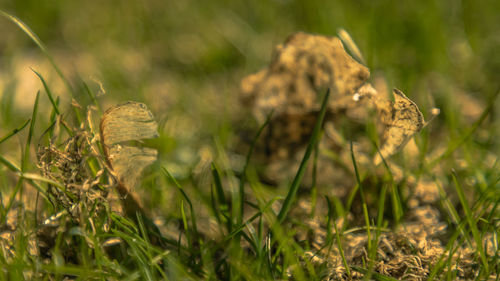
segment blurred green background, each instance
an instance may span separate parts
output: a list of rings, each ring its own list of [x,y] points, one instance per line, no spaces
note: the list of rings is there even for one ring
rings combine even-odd
[[[1,0],[0,8],[24,21],[46,45],[58,64],[74,84],[77,101],[84,106],[90,102],[82,89],[81,78],[98,94],[103,107],[129,100],[144,101],[150,106],[162,125],[161,152],[169,158],[170,163],[177,163],[181,174],[181,167],[194,166],[208,149],[205,145],[214,138],[224,146],[231,141],[232,121],[240,111],[238,104],[238,89],[241,78],[266,66],[274,46],[296,30],[335,36],[339,28],[344,28],[359,46],[374,79],[385,80],[388,88],[397,87],[418,103],[426,116],[432,106],[440,107],[442,112],[433,129],[442,131],[445,138],[433,142],[445,142],[464,132],[463,128],[479,117],[488,97],[497,90],[500,80],[500,0],[439,1],[433,0],[411,1],[261,1],[158,1],[119,1],[115,0],[85,1],[28,0],[18,1]],[[0,135],[4,134],[29,117],[36,92],[42,85],[30,68],[40,72],[49,82],[55,93],[63,99],[69,95],[41,52],[25,34],[5,18],[0,18],[0,85],[1,105]],[[489,125],[478,140],[484,148],[498,152],[498,122],[493,111]]]

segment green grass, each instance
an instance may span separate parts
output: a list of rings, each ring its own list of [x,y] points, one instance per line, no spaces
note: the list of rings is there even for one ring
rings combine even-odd
[[[269,280],[273,279],[320,280],[330,276],[333,262],[328,255],[338,258],[336,264],[345,267],[343,278],[394,280],[390,275],[379,272],[384,242],[406,226],[413,214],[410,200],[414,186],[428,180],[440,193],[434,206],[447,229],[438,238],[444,251],[433,256],[427,277],[438,280],[499,278],[499,230],[500,199],[498,95],[500,62],[498,34],[498,2],[421,1],[398,7],[390,1],[330,1],[280,1],[228,2],[224,1],[169,3],[132,1],[126,4],[104,1],[100,4],[62,2],[48,6],[35,1],[6,1],[0,4],[0,182],[0,280],[62,280],[66,277],[79,280]],[[388,87],[402,88],[426,114],[436,105],[443,112],[416,137],[417,153],[402,152],[384,161],[380,169],[360,165],[349,138],[344,151],[350,152],[352,161],[343,161],[340,156],[317,145],[323,135],[324,104],[301,163],[294,176],[273,186],[258,179],[261,168],[252,157],[272,115],[258,125],[236,104],[240,79],[268,64],[272,47],[283,41],[289,33],[301,30],[334,36],[339,29],[350,52],[367,63],[374,79],[384,77]],[[144,101],[152,110],[160,124],[160,138],[146,143],[158,149],[161,159],[148,170],[137,192],[152,217],[126,217],[112,211],[113,203],[86,194],[75,198],[62,178],[41,173],[38,148],[50,146],[60,151],[67,149],[69,138],[81,137],[81,162],[89,181],[95,181],[97,190],[112,189],[98,138],[98,122],[102,109],[129,100]],[[344,198],[334,196],[338,183],[319,184],[315,179],[309,188],[301,180],[308,166],[318,175],[320,158],[327,156],[344,167],[354,184]],[[359,236],[366,237],[366,255],[351,260],[349,242]],[[399,246],[410,255],[418,256],[423,251],[406,236]],[[242,130],[251,130],[249,145],[242,153],[234,153]],[[325,232],[319,250],[305,237]],[[75,202],[69,209],[58,202],[56,194],[65,194]],[[376,144],[370,123],[361,135]],[[27,69],[36,84],[28,84],[19,73]],[[479,108],[460,99],[463,93],[473,97]],[[388,162],[399,165],[402,176],[398,179]],[[310,211],[299,206],[305,201],[311,204]],[[50,171],[62,175],[61,166]],[[320,227],[312,227],[309,220],[318,222]],[[24,85],[35,95],[30,99]],[[339,132],[349,131],[344,124]]]

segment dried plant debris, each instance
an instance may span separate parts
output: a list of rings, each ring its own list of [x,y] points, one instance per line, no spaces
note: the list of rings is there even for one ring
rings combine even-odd
[[[118,182],[117,189],[122,197],[126,213],[135,217],[135,212],[139,211],[144,212],[140,201],[132,191],[137,184],[144,169],[157,160],[157,150],[150,148],[137,146],[137,142],[141,142],[141,140],[158,137],[158,125],[149,109],[144,104],[136,102],[127,102],[127,103],[115,106],[107,110],[101,118],[100,127],[100,134],[106,158],[110,166],[112,171]]]
[[[56,201],[52,203],[56,206],[60,206],[76,220],[78,220],[81,209],[78,207],[78,203],[83,202],[93,204],[100,201],[102,204],[96,204],[97,207],[104,208],[102,203],[106,201],[109,190],[102,185],[101,178],[104,174],[102,169],[94,176],[87,165],[87,161],[92,150],[92,138],[90,133],[84,130],[78,130],[74,136],[67,139],[63,145],[62,149],[52,143],[47,146],[39,146],[37,154],[38,162],[38,166],[41,171],[43,176],[60,183],[65,189],[49,184],[48,191],[52,199]]]
[[[112,108],[105,112],[100,123],[100,136],[105,154],[105,158],[99,153],[98,136],[94,134],[91,119],[92,109],[88,109],[86,122],[82,122],[80,128],[73,130],[73,134],[61,146],[52,143],[62,132],[55,127],[54,136],[47,146],[39,146],[37,151],[38,167],[44,177],[58,184],[49,184],[47,189],[48,197],[57,212],[41,221],[36,230],[29,237],[29,254],[48,261],[53,258],[53,249],[58,238],[63,237],[58,247],[65,262],[78,265],[78,259],[71,236],[84,225],[90,225],[94,231],[98,221],[105,217],[105,213],[116,208],[111,187],[116,186],[121,196],[122,208],[118,210],[136,219],[136,211],[144,212],[137,197],[130,190],[138,181],[143,169],[156,160],[157,152],[153,149],[134,146],[132,142],[157,136],[157,125],[151,113],[143,103],[130,102]],[[14,242],[12,238],[18,230],[25,229],[20,225],[33,220],[19,221],[10,220],[0,230],[0,247],[9,251],[8,256],[13,258],[16,254],[11,250]],[[24,207],[14,205],[8,218],[20,211],[25,211]],[[105,232],[109,231],[112,222],[108,219],[100,226]],[[121,242],[112,237],[104,242],[103,247]],[[163,245],[159,239],[149,237],[154,245]],[[91,169],[89,163],[94,163],[93,168],[98,170]]]
[[[55,213],[48,217],[44,218],[36,228],[36,232],[29,236],[29,243],[35,245],[34,250],[29,254],[45,260],[52,260],[53,250],[58,237],[70,237],[69,232],[80,227],[82,223],[94,225],[94,221],[102,220],[103,215],[109,210],[110,188],[107,173],[105,173],[104,163],[98,152],[97,139],[92,132],[90,123],[83,122],[80,128],[73,130],[73,135],[69,137],[60,145],[53,144],[53,140],[58,139],[60,132],[56,127],[52,139],[47,146],[39,145],[37,152],[38,168],[44,177],[59,184],[49,184],[47,189],[48,197],[54,208]],[[59,248],[66,262],[75,263],[76,255],[71,239],[63,239]],[[23,229],[23,222],[17,221],[16,228]],[[89,162],[95,164],[96,171],[90,168]],[[102,227],[110,227],[107,221]],[[87,115],[91,114],[90,108]],[[63,120],[59,119],[57,124]]]
[[[341,217],[332,222],[336,227],[332,224],[329,230],[326,218],[328,211],[325,202],[317,201],[315,208],[315,216],[311,217],[311,204],[309,198],[299,198],[296,206],[292,211],[292,215],[295,221],[301,221],[295,228],[295,240],[304,243],[312,248],[309,252],[305,252],[302,258],[327,271],[321,280],[364,280],[364,274],[354,271],[351,267],[367,268],[371,262],[371,267],[374,272],[401,280],[427,280],[431,272],[441,259],[451,259],[446,263],[451,265],[438,272],[433,280],[441,280],[449,269],[456,275],[456,280],[473,280],[478,275],[482,268],[477,258],[476,245],[466,243],[458,238],[451,247],[447,245],[452,234],[444,217],[441,213],[435,188],[430,182],[426,181],[415,185],[415,192],[409,195],[409,201],[415,201],[409,209],[402,223],[393,229],[381,228],[376,245],[374,241],[375,233],[375,227],[371,231],[372,246],[376,248],[376,253],[370,253],[368,246],[368,233],[364,227],[356,227],[352,225],[364,225],[356,221],[360,218],[348,213],[347,218]],[[488,256],[494,257],[496,249],[494,234],[488,231],[482,238]],[[345,261],[351,269],[350,271],[352,278],[350,278],[345,267],[342,255],[337,246],[337,242],[328,238],[335,237],[335,231],[344,228],[346,224],[352,226],[341,232],[341,245]],[[494,272],[491,278],[495,281]],[[294,269],[289,269],[291,275]],[[301,266],[306,267],[305,261]]]
[[[330,246],[325,246],[326,234],[325,227],[316,221],[304,221],[311,227],[314,240],[311,244],[314,249],[304,253],[303,257],[316,266],[325,266],[327,271],[322,280],[363,280],[365,275],[351,269],[356,266],[364,268],[372,262],[372,271],[400,280],[427,280],[434,266],[436,266],[440,258],[450,256],[449,250],[445,246],[447,242],[445,237],[446,223],[438,221],[435,225],[426,223],[427,218],[416,219],[417,214],[414,221],[403,223],[399,228],[392,232],[382,231],[377,242],[375,259],[371,260],[373,256],[369,254],[367,233],[362,228],[355,228],[344,232],[341,244],[344,257],[349,267],[352,278],[348,275],[342,256],[335,241],[328,242]],[[474,259],[475,252],[469,247],[461,247],[458,243],[453,246],[451,257],[452,270],[456,272],[457,280],[472,280],[478,273],[480,269],[478,261]],[[485,245],[491,245],[491,235],[485,235],[484,241]],[[442,272],[435,276],[435,280],[441,280],[440,274],[447,274]],[[337,222],[337,229],[341,229],[342,222]],[[428,210],[435,214],[438,210]],[[431,219],[439,219],[439,216]],[[332,226],[331,232],[335,231]]]
[[[402,148],[415,133],[422,129],[425,124],[423,117],[416,104],[409,99],[399,90],[394,89],[394,103],[382,97],[367,81],[369,77],[369,70],[348,55],[339,38],[297,33],[290,36],[285,42],[275,48],[269,67],[243,79],[241,85],[241,100],[245,107],[249,108],[253,116],[261,124],[271,111],[272,117],[257,150],[257,157],[273,171],[296,167],[300,158],[297,154],[307,145],[319,110],[322,90],[330,87],[333,93],[329,101],[327,114],[325,118],[324,126],[336,130],[335,126],[340,115],[349,118],[353,117],[358,122],[369,123],[373,110],[382,129],[380,133],[383,142],[380,152],[384,158],[388,158]],[[327,150],[332,150],[340,155],[349,150],[348,143],[337,138],[323,138],[320,145]],[[379,164],[381,160],[380,155],[369,156],[372,146],[371,141],[354,140],[357,144],[367,143],[357,156],[361,159],[374,159],[363,162],[367,164],[372,163]],[[320,157],[318,161],[331,166],[331,160]],[[284,176],[291,173],[272,173],[267,174]],[[331,182],[333,178],[327,178],[324,182]],[[327,177],[332,173],[324,173],[323,176]],[[331,131],[329,135],[340,135]],[[284,179],[279,177],[276,182]]]

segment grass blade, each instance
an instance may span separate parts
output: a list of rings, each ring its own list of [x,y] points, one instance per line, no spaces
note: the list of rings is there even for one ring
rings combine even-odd
[[[69,82],[57,65],[52,57],[43,43],[35,33],[22,21],[18,18],[14,16],[9,14],[3,10],[0,10],[0,15],[3,16],[18,26],[33,42],[37,45],[47,58],[55,70],[58,75],[62,80],[68,89],[72,97],[74,92]]]
[[[484,110],[481,115],[464,134],[460,135],[462,136],[450,144],[445,152],[431,161],[430,160],[429,169],[433,167],[437,164],[443,159],[449,156],[472,136],[490,113],[494,106],[496,98],[500,95],[500,90],[499,90],[488,99],[487,106]]]
[[[32,115],[26,143],[25,148],[23,160],[21,164],[21,166],[22,172],[26,171],[26,166],[29,162],[30,151],[31,143],[35,126],[38,110],[40,92],[38,90],[35,100]]]
[[[342,262],[345,268],[347,274],[349,278],[352,278],[351,272],[346,259],[342,245],[341,235],[337,226],[337,222],[333,221],[333,226],[334,226],[337,245],[339,252],[341,256]],[[333,218],[333,208],[332,203],[328,197],[326,197],[328,209],[329,218],[328,223],[328,230],[330,231],[331,228],[330,225]]]
[[[56,101],[55,101],[51,91],[42,75],[33,69],[31,68],[32,71],[38,76],[42,83],[49,99],[57,115],[59,115],[61,114],[57,104]]]
[[[257,133],[252,141],[250,148],[246,156],[245,163],[241,175],[239,186],[239,206],[240,208],[237,220],[237,224],[240,225],[242,224],[244,213],[244,206],[245,200],[244,185],[246,181],[246,173],[248,166],[250,162],[251,155],[253,154],[254,149],[261,134],[265,128],[269,123],[273,113],[272,110],[268,115],[265,121],[259,129]]]
[[[55,100],[52,93],[45,80],[41,74],[36,71],[32,69],[31,70],[38,76],[42,83],[49,99],[56,114],[57,115],[61,115],[61,113],[58,105],[59,103],[59,98],[58,96]],[[63,122],[61,122],[68,134],[73,135],[73,133],[71,129]],[[81,122],[80,118],[78,118],[78,122]],[[77,113],[77,117],[79,116]]]
[[[197,223],[193,205],[190,199],[184,191],[183,189],[177,181],[164,166],[162,169],[166,178],[170,180],[177,188],[180,192],[183,197],[187,202],[189,206],[190,210],[191,219],[194,236],[196,240],[197,240],[199,236],[198,234]]]
[[[488,272],[488,261],[485,252],[483,248],[482,240],[477,227],[477,223],[472,213],[464,192],[462,187],[459,183],[455,171],[453,171],[452,174],[453,181],[458,195],[466,216],[467,221],[471,230],[474,241],[475,239],[477,250],[478,252],[485,271]]]
[[[31,142],[33,135],[34,127],[38,110],[38,107],[40,92],[38,91],[35,99],[30,126],[26,143],[24,153],[21,160],[21,169],[20,174],[23,175],[24,171],[25,171],[29,161],[30,150]],[[10,197],[9,202],[2,214],[2,223],[3,223],[15,200],[15,198],[20,191],[22,194],[22,190],[24,177],[22,176],[18,180],[15,188]]]
[[[326,111],[327,106],[327,102],[330,94],[330,90],[328,89],[324,97],[319,115],[314,128],[312,134],[311,138],[307,147],[305,153],[295,177],[291,185],[288,193],[284,201],[277,218],[277,223],[281,224],[284,220],[290,208],[295,197],[306,169],[307,163],[314,148],[316,144],[319,140],[319,137]]]
[[[388,276],[386,276],[381,274],[361,267],[355,266],[351,266],[351,270],[352,269],[357,272],[364,274],[366,276],[371,276],[374,280],[381,281],[395,281],[399,280]]]
[[[97,108],[99,113],[103,112],[100,106],[98,101],[97,100],[96,96],[92,90],[90,88],[87,83],[83,82],[83,86],[85,90],[85,91],[89,96],[93,103]]]
[[[25,121],[20,127],[16,128],[6,135],[4,137],[0,138],[0,144],[7,140],[18,133],[22,130],[28,125],[31,120],[32,119],[29,119]]]
[[[226,224],[227,232],[230,233],[232,232],[232,227],[233,221],[232,216],[231,218],[232,213],[224,192],[221,180],[220,173],[215,163],[212,163],[211,168],[214,184],[216,191],[217,198],[220,204],[221,209],[221,214],[225,217],[226,221]]]

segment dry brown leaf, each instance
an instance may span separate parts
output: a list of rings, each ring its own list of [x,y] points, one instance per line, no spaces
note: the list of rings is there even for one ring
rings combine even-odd
[[[128,188],[134,188],[144,169],[157,160],[157,151],[156,149],[123,145],[113,145],[109,150],[110,160],[113,170],[118,176],[119,180],[123,182]]]
[[[136,141],[144,139],[159,137],[157,131],[158,126],[152,114],[148,109],[145,104],[130,101],[130,102],[112,107],[105,112],[101,120],[101,132],[103,143],[109,147],[116,144],[129,141]]]
[[[138,147],[130,144],[145,139],[154,138],[158,136],[157,130],[158,126],[152,114],[144,104],[136,102],[128,102],[124,104],[115,106],[107,110],[102,117],[100,125],[100,133],[106,157],[118,182],[117,188],[124,201],[124,207],[126,212],[134,216],[139,209],[143,212],[140,202],[131,191],[135,186],[139,180],[143,170],[157,159],[157,150],[152,148]]]

